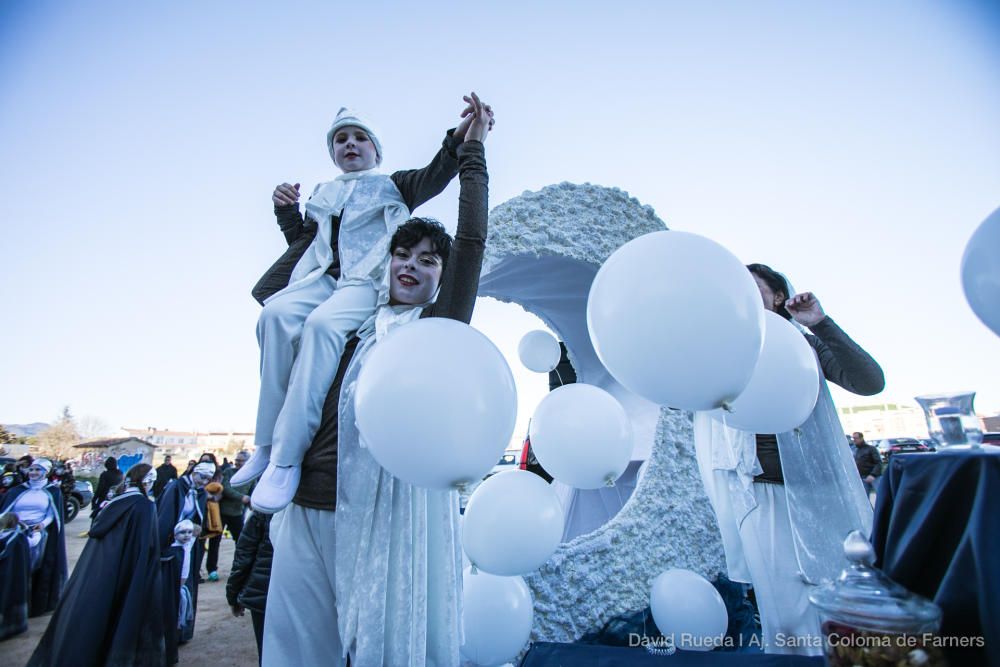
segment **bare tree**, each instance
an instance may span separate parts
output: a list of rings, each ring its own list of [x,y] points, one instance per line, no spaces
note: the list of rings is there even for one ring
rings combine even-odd
[[[38,433],[35,440],[39,453],[43,455],[59,459],[73,458],[74,453],[73,447],[80,442],[80,437],[74,420],[70,411],[69,406],[65,406],[60,417],[52,425]]]
[[[86,415],[75,420],[78,433],[82,441],[92,440],[109,437],[114,434],[114,429],[110,426],[108,422],[100,417],[92,415]]]

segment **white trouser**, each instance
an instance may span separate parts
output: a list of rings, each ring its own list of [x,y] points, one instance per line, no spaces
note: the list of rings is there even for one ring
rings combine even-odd
[[[275,515],[271,522],[270,535],[274,550],[265,617],[262,663],[264,667],[298,667],[310,665],[345,665],[338,628],[335,592],[335,511],[302,508],[294,503]]]
[[[335,376],[349,334],[357,329],[374,313],[378,293],[372,284],[338,286],[331,276],[325,275],[310,285],[279,296],[266,304],[258,320],[257,333],[261,356],[261,383],[255,439],[258,446],[274,445],[269,460],[278,465],[296,465],[300,463],[319,426],[324,403]]]
[[[822,655],[822,643],[817,612],[807,597],[813,587],[800,577],[784,485],[754,483],[753,488],[758,505],[747,516],[739,528],[746,563],[749,569],[761,618],[764,652],[806,655]]]

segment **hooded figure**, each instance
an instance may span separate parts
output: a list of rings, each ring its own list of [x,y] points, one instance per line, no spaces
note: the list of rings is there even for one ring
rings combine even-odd
[[[30,564],[30,552],[25,527],[20,523],[16,514],[9,513],[0,515],[0,640],[24,632],[28,629],[28,611]]]
[[[40,666],[111,665],[163,665],[165,638],[161,606],[160,551],[157,534],[156,507],[145,495],[150,486],[126,484],[122,492],[106,504],[89,529],[89,539],[75,567],[59,605],[28,664]],[[138,477],[148,465],[140,463],[134,476]],[[86,637],[87,641],[76,641],[80,637]]]
[[[197,604],[198,577],[203,551],[201,540],[194,540],[187,554],[175,546],[175,529],[184,519],[200,527],[205,521],[207,497],[204,488],[215,473],[215,464],[204,462],[196,465],[190,473],[170,482],[156,501],[157,506],[159,543],[161,547],[161,571],[163,592],[162,609],[166,631],[166,654],[168,664],[177,663],[177,645],[191,640],[194,632],[194,621],[193,614]],[[179,593],[185,556],[188,560],[191,575],[186,581],[192,614],[191,622],[181,630],[176,626],[181,602]]]
[[[92,518],[99,512],[104,502],[107,501],[112,490],[120,484],[123,478],[123,475],[117,464],[117,459],[114,457],[108,457],[105,461],[105,471],[101,473],[98,482],[97,488],[93,495],[92,504]]]
[[[27,534],[32,562],[29,615],[34,617],[56,609],[68,572],[63,526],[63,496],[58,486],[47,486],[46,476],[53,466],[48,459],[37,459],[28,468],[28,481],[12,489],[3,496],[0,512],[15,512],[28,530]]]

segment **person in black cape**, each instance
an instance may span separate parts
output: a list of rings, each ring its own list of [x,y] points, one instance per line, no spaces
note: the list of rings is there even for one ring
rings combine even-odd
[[[181,521],[187,519],[200,526],[206,514],[206,495],[204,487],[216,472],[213,463],[198,463],[191,472],[169,483],[157,500],[158,536],[161,552],[162,610],[166,631],[166,655],[168,665],[178,661],[177,645],[192,639],[194,630],[194,620],[187,626],[183,634],[177,631],[177,622],[180,602],[179,591],[182,564],[175,556],[176,552],[172,550],[174,527]],[[193,574],[189,577],[193,607],[197,605],[198,575],[203,551],[200,539],[193,547],[190,558],[190,566]]]
[[[14,512],[29,529],[29,539],[34,533],[42,533],[43,545],[37,564],[33,563],[33,570],[30,576],[29,616],[34,617],[55,610],[67,578],[68,568],[64,531],[63,515],[64,509],[63,496],[58,486],[47,486],[45,478],[52,466],[51,461],[40,458],[33,461],[27,470],[28,481],[11,489],[3,497],[0,512]],[[47,506],[44,518],[38,521],[30,519],[43,506]]]
[[[62,598],[27,666],[50,667],[103,666],[158,667],[165,664],[165,635],[161,608],[160,549],[157,533],[157,517],[155,505],[147,496],[157,473],[145,463],[132,466],[116,491],[114,498],[102,509],[89,530],[89,539],[75,567]]]
[[[0,514],[0,640],[25,632],[28,628],[28,611],[30,560],[30,554],[25,527],[20,523],[15,513]]]
[[[108,500],[109,493],[119,485],[123,479],[123,474],[119,468],[115,457],[108,457],[105,461],[105,470],[100,475],[97,486],[92,499],[92,511],[91,515],[92,520],[100,510],[103,503]]]

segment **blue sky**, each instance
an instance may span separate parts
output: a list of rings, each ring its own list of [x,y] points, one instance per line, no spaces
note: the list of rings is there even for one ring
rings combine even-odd
[[[552,183],[571,180],[620,187],[654,209],[670,227],[709,235],[746,261],[763,261],[786,272],[798,288],[814,290],[830,314],[882,363],[889,381],[883,399],[909,401],[914,394],[967,388],[978,390],[981,411],[1000,411],[999,340],[972,315],[961,292],[958,261],[973,229],[1000,204],[1000,16],[996,3],[957,2],[476,3],[32,2],[13,0],[0,4],[0,223],[5,258],[0,300],[7,312],[0,342],[5,381],[0,391],[0,422],[51,421],[67,403],[77,415],[95,415],[113,425],[189,429],[247,429],[253,424],[257,386],[256,315],[249,287],[283,248],[268,200],[275,183],[293,179],[308,189],[336,174],[324,147],[325,131],[340,105],[364,110],[380,128],[387,171],[425,164],[461,110],[461,95],[473,88],[496,107],[498,124],[488,143],[492,205]],[[475,320],[509,350],[531,322],[487,305]],[[420,210],[454,226],[457,185]],[[543,379],[526,375],[524,398],[542,394]]]

